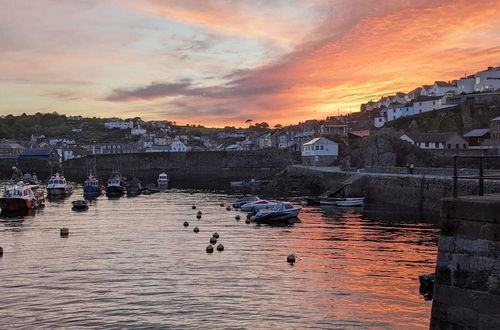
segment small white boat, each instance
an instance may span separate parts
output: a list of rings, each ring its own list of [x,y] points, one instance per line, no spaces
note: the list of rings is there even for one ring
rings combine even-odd
[[[262,209],[271,209],[275,207],[277,203],[275,202],[270,201],[266,200],[259,200],[257,201],[248,203],[241,206],[241,211],[246,212],[255,212]]]
[[[158,178],[157,181],[158,189],[163,190],[169,189],[168,188],[169,184],[169,180],[167,175],[165,172],[161,172],[163,173],[160,173]]]
[[[361,204],[364,202],[365,198],[363,197],[351,197],[349,198],[324,198],[320,200],[320,204],[323,205],[332,205],[345,206],[349,206],[346,204],[353,203],[355,204],[361,202]],[[344,204],[345,205],[340,205],[340,204]]]
[[[364,198],[350,198],[352,199],[341,200],[337,201],[336,205],[342,207],[346,207],[363,206],[364,204]]]
[[[8,189],[6,189],[3,195],[0,199],[0,208],[4,211],[9,212],[13,212],[37,208],[43,206],[45,198],[42,192],[35,191],[39,187],[35,185],[28,185],[20,181],[14,186]]]
[[[46,189],[47,189],[47,194],[50,195],[66,196],[71,194],[73,192],[73,188],[71,184],[67,182],[66,178],[58,173],[56,173],[56,174],[52,176],[50,180],[48,181]]]
[[[302,208],[302,207],[298,206],[294,206],[288,202],[278,202],[273,209],[267,209],[259,210],[251,219],[252,221],[259,222],[271,222],[288,220],[297,217]]]
[[[234,207],[232,208],[238,208],[245,204],[252,202],[258,201],[261,199],[257,196],[245,196],[233,202],[232,206]]]

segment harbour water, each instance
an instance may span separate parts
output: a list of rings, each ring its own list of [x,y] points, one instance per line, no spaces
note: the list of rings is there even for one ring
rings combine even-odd
[[[179,191],[132,198],[109,199],[103,196],[92,202],[87,212],[71,211],[71,201],[81,197],[76,194],[65,200],[48,202],[46,207],[29,216],[0,219],[0,245],[5,250],[0,262],[0,297],[1,328],[48,328],[71,327],[104,328],[192,327],[217,328],[343,328],[357,327],[428,328],[431,304],[419,295],[418,275],[433,272],[437,248],[438,229],[435,222],[419,220],[419,216],[385,207],[368,205],[364,211],[338,210],[333,207],[305,207],[300,215],[301,222],[282,227],[260,226],[235,219],[238,212],[221,207],[220,203],[229,204],[235,197],[224,194],[198,192],[193,194]],[[219,242],[225,245],[225,251],[206,254],[205,249],[214,231],[220,234]],[[285,258],[292,252],[300,258],[295,265],[288,265]],[[69,227],[69,237],[61,238],[58,231],[62,227]],[[202,219],[195,219],[198,210],[203,212]],[[199,233],[192,232],[195,225],[201,229]],[[188,227],[183,226],[184,221],[190,222]]]

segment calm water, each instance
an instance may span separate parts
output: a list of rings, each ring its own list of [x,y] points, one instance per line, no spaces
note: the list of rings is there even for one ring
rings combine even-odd
[[[337,211],[331,207],[305,207],[300,216],[302,222],[286,227],[259,226],[235,220],[236,211],[228,211],[218,205],[234,200],[231,196],[221,194],[172,192],[168,193],[111,200],[100,196],[85,213],[71,211],[71,201],[79,197],[77,193],[64,201],[50,202],[32,217],[0,219],[0,244],[4,249],[4,256],[0,260],[0,328],[80,327],[101,328],[192,327],[215,328],[317,328],[385,327],[427,328],[431,305],[418,294],[418,274],[433,273],[438,232],[435,225],[412,220],[415,216],[397,213],[393,210],[369,207],[368,215],[350,211]],[[225,245],[225,251],[206,254],[205,248],[215,230],[221,235],[219,241]],[[298,254],[300,261],[292,266],[286,263],[288,253]],[[70,237],[59,238],[60,227],[70,227]],[[199,209],[204,213],[201,220],[194,217]],[[194,226],[201,228],[198,234],[193,233]],[[198,205],[196,210],[191,209],[192,204]],[[182,227],[187,219],[189,227]]]

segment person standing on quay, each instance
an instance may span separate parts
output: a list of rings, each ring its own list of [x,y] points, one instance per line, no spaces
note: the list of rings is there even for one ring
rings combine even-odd
[[[413,175],[414,165],[412,162],[409,167],[409,171],[411,175],[412,173]]]

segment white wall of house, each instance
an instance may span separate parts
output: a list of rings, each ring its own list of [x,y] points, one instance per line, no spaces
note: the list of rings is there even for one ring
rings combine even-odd
[[[434,110],[440,109],[442,105],[441,103],[441,99],[437,99],[433,100],[427,100],[417,101],[413,102],[414,114],[418,114]]]
[[[413,106],[392,106],[387,109],[387,121],[390,121],[398,119],[402,117],[410,116],[414,114],[414,110]]]
[[[142,129],[140,125],[138,125],[138,126],[131,129],[131,135],[142,135],[146,134],[147,130],[143,128]]]
[[[133,122],[131,121],[110,121],[105,123],[105,127],[109,129],[115,129],[113,128],[124,129],[129,129],[133,128]]]
[[[302,156],[338,156],[338,150],[339,152],[338,144],[334,142],[324,138],[314,139],[312,141],[317,140],[313,143],[308,142],[303,145],[302,150]]]
[[[439,96],[447,94],[450,90],[451,91],[456,93],[457,88],[454,86],[443,86],[437,83],[434,83],[434,84],[432,87],[430,94],[432,95]]]
[[[474,92],[475,82],[475,78],[463,78],[457,81],[457,92],[458,94],[463,93],[470,93]]]
[[[382,116],[380,117],[375,117],[374,120],[374,125],[376,128],[380,128],[381,127],[385,124],[386,120],[384,116],[383,118]]]
[[[494,91],[500,88],[500,67],[493,68],[475,74],[475,85],[474,90],[478,92]]]
[[[174,141],[170,146],[170,151],[173,152],[186,152],[187,150],[187,146],[183,143],[180,141]]]

